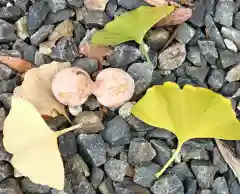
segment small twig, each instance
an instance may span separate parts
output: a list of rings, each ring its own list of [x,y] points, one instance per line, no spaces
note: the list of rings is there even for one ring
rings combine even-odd
[[[82,127],[84,125],[80,124],[76,124],[78,125],[75,125],[71,127],[64,129],[60,131],[55,132],[57,133],[57,136],[60,136],[66,133],[74,130]]]

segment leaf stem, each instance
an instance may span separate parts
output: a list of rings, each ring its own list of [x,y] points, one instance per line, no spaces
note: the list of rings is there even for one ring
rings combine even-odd
[[[165,171],[173,162],[177,156],[181,149],[182,145],[183,144],[179,142],[176,150],[172,156],[160,171],[156,173],[156,177],[159,178]]]
[[[144,43],[143,41],[140,45],[140,49],[146,59],[149,64],[151,68],[152,69],[153,69],[153,65],[147,52],[144,45]]]
[[[64,129],[60,131],[55,132],[57,133],[57,136],[60,136],[66,133],[76,129],[79,128],[83,127],[82,126],[82,124],[79,124],[75,125],[71,127]]]

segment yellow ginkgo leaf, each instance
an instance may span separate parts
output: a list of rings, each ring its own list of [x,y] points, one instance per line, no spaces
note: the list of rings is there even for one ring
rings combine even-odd
[[[144,97],[136,104],[132,107],[132,112],[136,117],[152,126],[160,128],[164,128],[174,133],[178,139],[178,147],[172,157],[159,173],[155,174],[158,178],[160,176],[174,160],[180,150],[183,143],[192,138],[213,138],[231,140],[240,140],[240,123],[237,119],[231,105],[231,101],[221,95],[204,88],[194,87],[190,85],[187,85],[182,89],[175,83],[168,82],[163,85],[155,86],[149,89]]]
[[[62,190],[64,186],[64,169],[63,164],[58,147],[57,141],[57,137],[62,134],[72,130],[79,127],[79,126],[68,128],[58,132],[53,132],[47,125],[44,121],[41,116],[33,105],[26,101],[20,98],[14,97],[12,99],[12,106],[11,110],[4,123],[3,134],[4,134],[3,141],[5,149],[13,155],[11,163],[17,171],[21,174],[30,178],[34,182],[38,184],[47,185],[53,188],[57,189]]]

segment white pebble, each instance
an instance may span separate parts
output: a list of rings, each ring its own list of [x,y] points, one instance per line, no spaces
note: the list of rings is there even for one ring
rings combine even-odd
[[[69,106],[68,109],[69,107],[69,112],[74,116],[78,115],[81,111],[82,113],[82,106],[80,105],[78,106]]]
[[[234,42],[228,39],[224,39],[225,44],[228,49],[234,52],[237,52],[238,51],[237,47]]]
[[[136,102],[128,102],[124,103],[120,108],[119,111],[119,115],[123,117],[125,119],[131,115],[131,110],[133,106]]]

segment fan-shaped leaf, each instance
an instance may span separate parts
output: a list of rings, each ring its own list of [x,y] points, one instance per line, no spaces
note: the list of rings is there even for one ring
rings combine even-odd
[[[161,86],[155,86],[149,89],[146,94],[132,109],[132,113],[138,118],[150,125],[161,128],[164,128],[172,132],[177,136],[179,143],[177,150],[162,170],[156,176],[160,176],[169,165],[170,165],[174,158],[180,150],[182,144],[186,141],[193,138],[214,138],[230,140],[240,140],[240,123],[237,119],[231,105],[231,101],[229,99],[225,98],[219,94],[215,93],[208,89],[195,87],[187,85],[181,90],[177,84],[168,82]]]
[[[103,30],[96,32],[93,36],[92,41],[94,44],[105,45],[114,45],[119,44],[126,41],[135,40],[137,43],[142,44],[145,33],[157,22],[168,15],[174,10],[174,6],[148,7],[150,6],[142,6],[134,10],[126,13],[125,13],[118,17],[113,21],[107,24]]]

